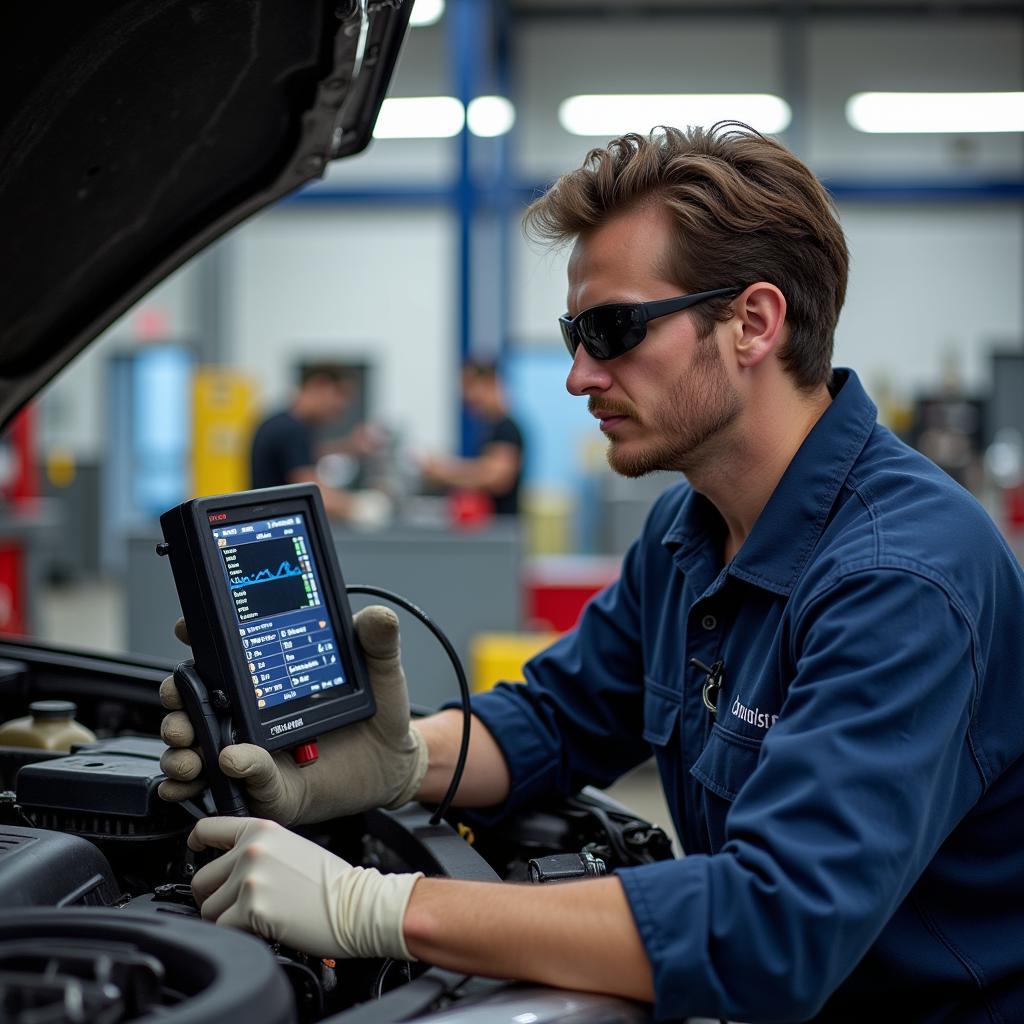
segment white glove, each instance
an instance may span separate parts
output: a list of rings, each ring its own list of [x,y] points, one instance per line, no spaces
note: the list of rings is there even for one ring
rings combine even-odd
[[[413,960],[404,942],[403,919],[414,885],[423,874],[382,874],[374,868],[356,867],[275,823],[257,818],[212,817],[199,822],[187,840],[194,852],[210,848],[228,851],[197,872],[192,883],[193,894],[205,920],[245,930],[314,956],[331,958],[382,957]]]
[[[220,769],[229,777],[244,780],[248,805],[253,814],[287,824],[318,822],[376,807],[397,808],[413,799],[429,766],[426,742],[410,722],[409,698],[401,664],[397,615],[382,606],[369,606],[355,615],[354,622],[378,710],[372,718],[320,736],[318,761],[299,767],[287,752],[272,754],[253,744],[228,745],[219,754]],[[161,723],[161,736],[168,745],[160,761],[167,778],[159,787],[159,796],[171,801],[190,798],[203,787],[201,756],[191,748],[195,736],[172,677],[166,678],[160,688],[161,703],[171,711]],[[184,632],[176,625],[175,633],[184,640]]]

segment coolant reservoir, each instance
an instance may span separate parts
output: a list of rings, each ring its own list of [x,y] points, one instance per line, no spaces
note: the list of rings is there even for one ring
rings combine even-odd
[[[76,706],[72,701],[56,700],[43,700],[30,703],[30,715],[0,724],[0,746],[26,747],[57,751],[70,751],[73,746],[96,742],[96,736],[92,731],[75,721]]]

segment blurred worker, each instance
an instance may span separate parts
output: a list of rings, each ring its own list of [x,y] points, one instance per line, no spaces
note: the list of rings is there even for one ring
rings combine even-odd
[[[471,458],[428,456],[421,459],[420,466],[424,479],[434,484],[455,488],[481,491],[491,499],[495,515],[518,515],[524,444],[521,429],[510,415],[501,380],[495,364],[468,361],[463,368],[461,382],[463,399],[469,410],[484,422],[484,431],[478,456]]]
[[[343,491],[329,486],[319,480],[315,465],[322,455],[332,452],[361,455],[372,448],[372,431],[363,425],[344,440],[324,444],[317,443],[316,428],[333,422],[350,406],[355,396],[355,383],[346,368],[330,363],[317,363],[302,368],[299,386],[288,408],[268,417],[258,427],[252,440],[251,459],[252,488],[259,488],[306,482],[319,483],[326,510],[331,517],[347,518],[353,510],[352,497]]]
[[[656,1020],[698,1017],[748,1021],[904,1021],[967,1024],[1024,1021],[1024,573],[991,520],[971,495],[882,426],[854,371],[831,366],[835,326],[845,297],[849,254],[831,199],[810,170],[774,140],[730,124],[619,137],[557,182],[527,214],[535,234],[574,245],[568,265],[568,311],[559,322],[571,360],[567,389],[584,399],[608,442],[609,464],[625,477],[669,469],[686,477],[657,499],[615,582],[588,605],[577,627],[525,666],[526,682],[479,694],[459,805],[489,807],[488,821],[588,784],[607,785],[653,755],[686,857],[619,869],[613,876],[548,887],[460,881],[354,867],[271,820],[211,818],[196,825],[189,846],[232,851],[197,872],[192,886],[204,916],[322,956],[409,955],[464,973],[523,979],[650,1000]],[[289,825],[413,799],[436,803],[448,785],[461,742],[460,714],[449,709],[408,726],[394,615],[371,607],[356,618],[383,722],[339,730],[309,768],[246,745],[225,748],[220,765],[246,782],[253,812]],[[186,720],[167,717],[164,732],[179,742],[164,765],[169,780],[199,772]]]

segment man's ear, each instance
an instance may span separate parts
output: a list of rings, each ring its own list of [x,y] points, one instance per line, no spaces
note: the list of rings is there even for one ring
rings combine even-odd
[[[758,282],[747,287],[733,302],[734,313],[738,321],[739,334],[734,347],[737,363],[742,367],[751,369],[780,347],[788,335],[786,320],[787,305],[785,297],[778,287],[767,282]]]

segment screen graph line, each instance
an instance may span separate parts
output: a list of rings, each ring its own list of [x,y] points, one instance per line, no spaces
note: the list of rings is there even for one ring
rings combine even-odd
[[[276,571],[267,568],[261,570],[252,577],[243,576],[231,581],[230,588],[234,590],[246,586],[254,585],[302,575],[303,569],[293,566],[287,561],[282,561]]]

